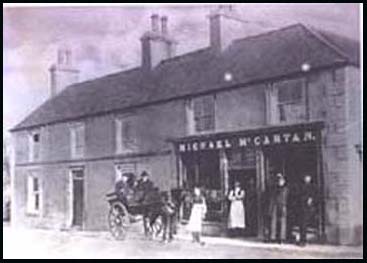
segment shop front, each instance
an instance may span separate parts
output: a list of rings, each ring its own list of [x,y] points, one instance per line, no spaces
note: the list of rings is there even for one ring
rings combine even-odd
[[[209,134],[174,139],[177,159],[178,178],[180,186],[190,190],[195,186],[199,186],[203,189],[207,202],[208,211],[204,223],[215,227],[217,231],[209,231],[205,234],[216,234],[227,235],[227,221],[229,209],[228,193],[235,181],[239,181],[246,194],[244,200],[246,228],[243,235],[249,237],[262,237],[264,233],[264,208],[265,192],[275,173],[281,172],[286,178],[289,188],[287,228],[290,236],[297,234],[297,217],[299,206],[296,201],[298,187],[302,182],[303,176],[307,174],[312,176],[312,182],[320,197],[317,203],[317,211],[311,221],[309,232],[317,239],[323,235],[324,231],[323,177],[322,171],[321,140],[321,130],[323,126],[322,122],[272,127],[236,132]],[[183,222],[187,221],[190,214],[190,206],[183,204],[180,215]]]

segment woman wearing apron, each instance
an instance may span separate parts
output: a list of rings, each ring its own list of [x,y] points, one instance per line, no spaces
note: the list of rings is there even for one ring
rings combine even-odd
[[[241,189],[240,183],[239,182],[235,182],[235,187],[230,192],[228,198],[230,201],[230,208],[228,222],[228,227],[232,235],[235,234],[237,237],[240,233],[242,229],[242,232],[245,227],[245,210],[244,205],[245,191]]]
[[[193,242],[196,242],[202,244],[200,245],[204,245],[204,242],[201,242],[200,238],[202,230],[202,222],[204,218],[207,211],[207,209],[205,199],[203,195],[202,195],[199,187],[195,187],[194,190],[194,195],[192,201],[192,207],[188,225],[188,229],[192,234],[193,238]]]

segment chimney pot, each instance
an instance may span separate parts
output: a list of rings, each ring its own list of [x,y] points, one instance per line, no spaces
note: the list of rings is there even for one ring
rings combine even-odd
[[[159,28],[158,27],[159,20],[158,22],[159,19],[159,16],[157,14],[153,14],[151,17],[151,23],[152,31],[154,32],[158,32]]]

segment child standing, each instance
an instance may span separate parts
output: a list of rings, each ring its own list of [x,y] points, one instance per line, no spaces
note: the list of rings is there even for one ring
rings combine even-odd
[[[201,244],[202,245],[206,244],[203,242],[201,242],[200,238],[202,230],[202,222],[204,218],[207,211],[207,209],[205,199],[201,192],[200,188],[195,186],[194,191],[194,196],[192,202],[193,203],[188,225],[188,229],[192,234],[193,238],[193,242],[196,242]]]

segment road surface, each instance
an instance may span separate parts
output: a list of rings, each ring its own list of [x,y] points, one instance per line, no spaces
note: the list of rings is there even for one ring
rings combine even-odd
[[[3,225],[3,258],[24,258],[28,259],[33,258],[105,258],[119,259],[134,258],[166,258],[170,259],[175,258],[207,258],[211,259],[218,258],[245,258],[249,259],[270,258],[363,258],[363,251],[362,247],[357,248],[353,247],[309,246],[305,248],[300,248],[293,245],[271,245],[252,242],[233,242],[229,239],[224,239],[206,238],[206,245],[202,247],[198,244],[192,243],[188,237],[178,238],[171,243],[164,244],[157,240],[147,240],[140,232],[130,232],[125,241],[119,241],[113,240],[108,232],[88,232],[24,229],[15,229],[7,225]]]

